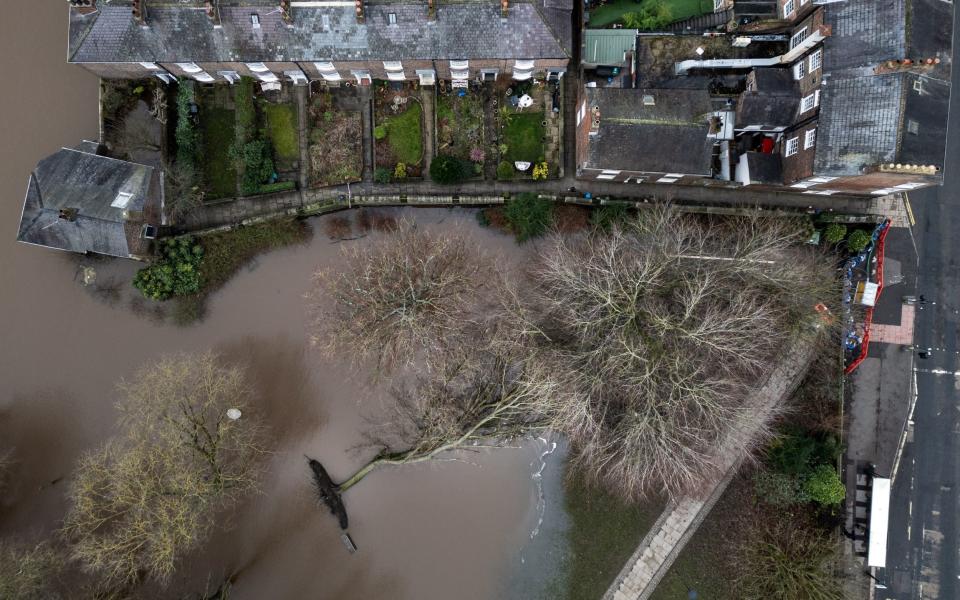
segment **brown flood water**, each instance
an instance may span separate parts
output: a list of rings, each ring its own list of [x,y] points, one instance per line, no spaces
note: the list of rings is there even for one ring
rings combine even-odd
[[[278,423],[283,442],[270,464],[263,492],[238,511],[230,529],[219,533],[183,570],[180,583],[190,585],[209,574],[212,582],[228,570],[243,567],[231,598],[485,599],[502,597],[502,586],[536,520],[536,493],[530,470],[537,451],[530,447],[469,456],[469,462],[445,462],[377,472],[346,495],[352,535],[361,551],[351,557],[342,546],[334,520],[313,499],[304,453],[320,459],[337,479],[347,476],[364,459],[349,450],[358,443],[362,417],[376,409],[378,397],[339,366],[324,360],[306,346],[304,293],[316,267],[336,265],[338,249],[318,229],[312,244],[264,255],[212,299],[207,320],[195,327],[182,329],[135,315],[124,302],[112,305],[92,296],[75,279],[78,263],[93,264],[102,278],[115,276],[129,294],[129,279],[138,265],[122,261],[94,262],[14,242],[28,173],[39,158],[96,134],[96,78],[65,63],[66,5],[62,0],[6,1],[0,25],[0,65],[5,79],[0,104],[3,128],[0,174],[0,447],[15,446],[18,463],[13,491],[0,501],[0,535],[41,539],[57,528],[65,510],[63,495],[76,455],[102,441],[113,429],[114,382],[163,353],[211,348],[248,363],[272,423]],[[456,227],[494,251],[519,254],[509,239],[477,228],[470,213],[424,209],[413,216],[428,227]]]

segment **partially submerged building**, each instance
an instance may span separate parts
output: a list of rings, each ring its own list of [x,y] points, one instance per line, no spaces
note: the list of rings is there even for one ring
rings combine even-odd
[[[151,167],[98,155],[95,142],[84,142],[76,148],[65,148],[41,160],[30,175],[17,240],[23,242],[77,253],[94,253],[125,258],[143,258],[152,254],[152,245],[160,225],[163,205],[163,174]]]
[[[689,163],[653,180],[665,183],[702,183],[707,179],[801,190],[805,193],[880,195],[942,183],[943,178],[952,45],[952,4],[936,0],[849,0],[820,4],[807,0],[777,0],[773,2],[737,2],[738,9],[768,14],[758,35],[738,28],[737,34],[697,36],[640,37],[637,50],[638,85],[631,93],[631,114],[618,113],[618,119],[645,120],[642,98],[651,95],[650,88],[708,92],[711,102],[713,158],[711,171],[699,174]],[[616,152],[601,150],[605,98],[589,88],[583,90],[578,108],[578,126],[585,149],[578,148],[578,178],[625,180]],[[621,146],[631,150],[651,144],[673,155],[675,147],[686,147],[697,158],[704,152],[684,128],[648,130],[636,128],[639,138]],[[661,168],[658,153],[635,153],[629,172],[656,174]],[[585,126],[580,121],[591,114],[599,116]]]

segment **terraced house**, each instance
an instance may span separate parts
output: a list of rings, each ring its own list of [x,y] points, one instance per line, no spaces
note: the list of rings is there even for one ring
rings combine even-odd
[[[577,112],[579,178],[610,181],[773,186],[813,194],[881,195],[938,184],[943,180],[952,41],[952,4],[936,0],[840,0],[823,4],[808,0],[736,0],[737,21],[698,35],[640,36],[637,40],[635,89],[613,91],[595,82],[583,90]],[[611,152],[605,146],[611,143],[629,152]]]
[[[560,79],[566,71],[571,54],[571,0],[517,0],[449,2],[443,0],[403,1],[332,0],[314,1],[264,0],[71,0],[68,60],[104,78],[140,78],[153,76],[169,82],[182,77],[205,83],[234,82],[246,75],[268,85],[288,80],[301,85],[311,80],[367,85],[374,79],[396,81],[417,80],[424,85],[433,85],[438,78],[452,81],[543,78]]]

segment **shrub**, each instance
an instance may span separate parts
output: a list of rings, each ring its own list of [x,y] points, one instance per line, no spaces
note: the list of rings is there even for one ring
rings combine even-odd
[[[473,147],[470,151],[470,160],[476,163],[482,163],[485,159],[485,153],[482,147]]]
[[[514,175],[514,167],[510,162],[506,161],[502,161],[498,164],[497,171],[497,178],[502,180],[507,179],[512,179]]]
[[[630,28],[650,31],[659,29],[669,24],[674,20],[669,6],[662,0],[647,0],[641,7],[639,11],[624,14],[623,19],[625,25]]]
[[[534,165],[532,176],[534,180],[542,179],[546,179],[549,172],[549,168],[547,162],[540,162]]]
[[[292,181],[277,181],[279,182],[265,184],[261,185],[258,190],[258,194],[266,194],[296,190],[296,182]]]
[[[606,232],[614,226],[621,226],[628,221],[630,214],[630,209],[625,204],[608,204],[593,209],[590,220],[592,225],[596,228]]]
[[[381,140],[387,137],[387,129],[385,125],[377,125],[374,129],[374,136],[376,140]]]
[[[555,207],[553,211],[553,221],[557,230],[564,233],[574,233],[588,228],[591,214],[589,208],[583,206],[567,204],[563,204]]]
[[[198,292],[200,288],[200,268],[203,258],[203,248],[188,237],[165,240],[160,243],[160,257],[153,264],[140,270],[135,276],[133,284],[146,297],[153,300],[162,301],[175,296],[182,296]]]
[[[407,171],[405,163],[401,162],[396,164],[393,174],[393,177],[398,180],[406,179],[407,175]]]
[[[824,229],[824,241],[831,244],[835,244],[840,242],[846,237],[847,231],[846,225],[839,223],[831,223]]]
[[[193,122],[190,110],[194,100],[194,90],[192,82],[184,81],[179,85],[177,95],[177,117],[175,133],[175,139],[177,147],[176,161],[182,165],[192,167],[196,165],[199,152],[199,136]]]
[[[325,111],[323,114],[323,118],[325,122],[329,123],[333,121],[334,116],[332,111]]]
[[[385,184],[390,183],[392,175],[389,169],[384,167],[377,167],[374,172],[374,179],[376,183]]]
[[[274,166],[272,158],[272,152],[269,142],[262,140],[253,140],[245,143],[241,146],[234,145],[230,151],[231,157],[243,171],[243,179],[241,187],[244,194],[254,194],[258,192],[262,183],[271,177],[274,172]]]
[[[551,224],[553,213],[553,205],[551,201],[540,198],[533,194],[525,193],[518,195],[506,203],[504,210],[504,215],[518,242],[523,242],[543,234]]]
[[[836,506],[843,502],[845,495],[845,487],[834,467],[830,465],[824,464],[816,468],[804,484],[803,489],[812,501],[825,506]]]
[[[256,132],[256,110],[253,97],[253,87],[254,83],[252,79],[247,77],[242,77],[240,81],[236,86],[235,100],[236,110],[236,132],[238,143],[244,143],[253,138]]]
[[[798,478],[781,473],[766,471],[758,472],[754,479],[755,492],[758,498],[768,504],[775,506],[789,506],[808,502],[810,497]]]
[[[443,184],[452,184],[461,182],[471,175],[470,174],[472,167],[468,162],[452,156],[439,155],[433,160],[430,167],[430,176],[433,181]]]
[[[868,233],[860,229],[857,229],[850,233],[847,239],[847,247],[850,252],[854,253],[858,253],[865,249],[872,241],[872,236]]]

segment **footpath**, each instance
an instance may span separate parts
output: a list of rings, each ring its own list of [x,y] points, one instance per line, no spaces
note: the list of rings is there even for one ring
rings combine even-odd
[[[753,404],[757,418],[752,420],[740,431],[731,436],[718,452],[716,460],[724,476],[700,495],[685,497],[669,504],[648,533],[605,595],[603,600],[647,600],[676,558],[723,493],[738,470],[744,457],[744,441],[753,438],[762,424],[766,423],[779,404],[790,395],[799,383],[813,358],[816,344],[803,334],[784,354],[789,358],[777,367],[753,396]]]

